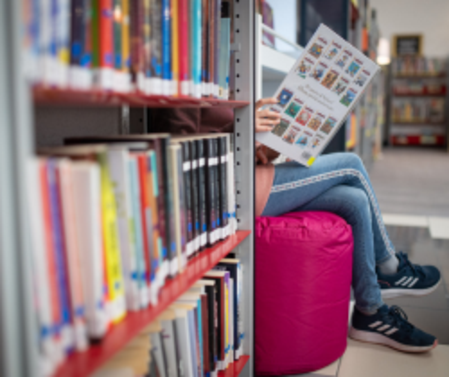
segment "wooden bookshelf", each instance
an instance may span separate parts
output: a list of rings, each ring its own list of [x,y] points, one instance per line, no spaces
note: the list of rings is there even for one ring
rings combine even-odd
[[[161,290],[158,305],[138,312],[130,312],[122,322],[117,325],[113,326],[101,342],[90,346],[87,351],[70,355],[63,365],[58,368],[54,377],[87,377],[100,367],[155,319],[172,303],[184,293],[198,280],[245,239],[250,235],[251,231],[238,231],[236,234],[212,247],[205,250],[190,260],[185,270],[175,278],[167,281],[166,285]],[[234,371],[242,367],[240,360],[231,367]],[[225,376],[235,376],[239,374],[225,374]]]
[[[248,101],[225,100],[212,98],[175,97],[156,95],[146,95],[138,92],[120,93],[111,91],[95,90],[81,90],[63,89],[39,86],[35,86],[32,90],[33,98],[35,104],[49,106],[57,105],[62,106],[118,106],[127,105],[137,107],[142,107],[173,108],[180,107],[184,108],[209,107],[219,107],[242,108],[248,105]]]

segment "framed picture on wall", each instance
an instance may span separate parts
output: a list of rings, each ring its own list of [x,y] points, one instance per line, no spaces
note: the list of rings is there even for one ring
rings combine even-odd
[[[393,36],[392,50],[392,54],[394,57],[409,56],[415,56],[417,57],[422,56],[423,48],[423,36],[420,34],[412,34],[410,35],[397,35]]]

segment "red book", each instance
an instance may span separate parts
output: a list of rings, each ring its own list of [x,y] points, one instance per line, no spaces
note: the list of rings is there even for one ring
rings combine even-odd
[[[201,296],[201,306],[202,314],[201,312],[203,342],[203,362],[204,372],[207,373],[211,372],[210,368],[209,357],[210,359],[209,350],[209,321],[208,304],[207,300],[208,300],[206,293]]]
[[[181,85],[179,93],[183,95],[189,95],[189,69],[190,51],[189,47],[190,43],[189,36],[190,36],[189,21],[189,16],[190,12],[189,7],[189,0],[179,0],[179,14],[178,18],[179,22],[179,47],[180,70],[180,85]]]
[[[112,68],[114,59],[113,58],[113,13],[112,0],[99,0],[99,27],[100,31],[99,36],[100,60],[100,67],[105,68],[105,67]]]
[[[39,174],[42,197],[43,219],[45,231],[45,236],[44,234],[46,248],[46,252],[48,267],[50,290],[51,309],[53,325],[57,328],[61,325],[61,317],[60,300],[58,292],[58,281],[54,247],[50,205],[49,186],[47,176],[47,169],[46,162],[42,161],[39,165]]]
[[[147,155],[144,153],[140,153],[136,155],[137,157],[139,178],[141,201],[141,208],[142,228],[144,244],[144,253],[145,265],[147,273],[146,280],[149,285],[150,279],[151,266],[150,251],[150,239],[152,238],[150,233],[151,231],[148,227],[148,218],[150,211],[150,204],[148,184],[147,173]]]

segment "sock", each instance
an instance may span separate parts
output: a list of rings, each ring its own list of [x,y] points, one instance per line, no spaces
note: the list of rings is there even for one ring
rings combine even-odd
[[[392,256],[391,258],[379,265],[378,266],[379,269],[382,274],[387,275],[392,275],[397,273],[399,262],[398,258],[396,256]]]

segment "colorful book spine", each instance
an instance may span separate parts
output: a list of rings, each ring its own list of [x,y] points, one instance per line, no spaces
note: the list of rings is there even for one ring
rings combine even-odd
[[[144,236],[142,227],[141,204],[140,186],[137,157],[131,155],[128,160],[129,168],[130,189],[132,204],[132,211],[133,215],[130,221],[130,228],[135,239],[137,272],[137,278],[139,293],[140,308],[146,308],[149,303],[149,296],[146,277],[147,275],[145,257]]]
[[[171,6],[171,84],[171,88],[170,95],[174,95],[176,96],[182,93],[180,86],[180,46],[182,46],[182,42],[180,39],[180,35],[181,29],[179,23],[183,15],[180,6],[184,0],[170,0]]]
[[[83,53],[84,43],[84,31],[85,7],[85,0],[72,0],[70,16],[71,18],[70,22],[71,26],[71,41],[70,62],[72,66],[81,66],[81,61]]]
[[[191,170],[191,162],[190,155],[189,142],[187,141],[182,143],[183,165],[183,180],[185,196],[185,210],[186,216],[185,216],[187,232],[186,246],[187,252],[187,258],[191,257],[194,252],[194,236],[193,238],[194,230],[193,220],[192,193]]]
[[[208,70],[209,58],[208,54],[209,46],[209,0],[201,0],[202,14],[202,32],[202,43],[201,66],[201,92],[202,96],[208,96]]]
[[[171,21],[170,12],[171,14],[170,0],[162,0],[162,77],[163,81],[162,85],[162,95],[170,95],[171,93],[172,68],[171,65]]]
[[[194,252],[199,251],[200,247],[200,223],[199,198],[198,175],[199,174],[198,163],[198,154],[195,140],[191,140],[189,143],[190,150],[191,166],[191,171],[190,175],[191,183],[191,191],[192,213],[192,220],[194,243]]]
[[[141,48],[142,44],[142,37],[143,33],[142,30],[143,20],[142,22],[143,14],[143,0],[130,0],[130,8],[131,26],[130,30],[131,46],[131,70],[132,80],[135,85],[136,89],[142,92],[145,91],[145,84],[143,60],[143,52]]]
[[[150,8],[151,14],[151,63],[150,67],[151,73],[151,93],[157,95],[162,94],[162,80],[161,82],[162,74],[162,26],[161,22],[162,18],[162,0],[151,0]]]
[[[145,92],[150,95],[150,88],[151,80],[150,82],[151,74],[150,68],[151,62],[151,42],[150,35],[151,37],[150,31],[151,27],[150,18],[150,0],[143,0],[143,16],[142,18],[143,22],[142,31],[143,34],[142,39],[143,43],[142,50],[143,48],[143,53],[145,80]]]
[[[221,18],[221,36],[220,49],[219,72],[219,97],[223,99],[228,99],[229,96],[228,91],[229,71],[230,59],[230,27],[231,23],[229,18]]]
[[[215,88],[214,90],[215,67],[216,38],[216,29],[215,25],[216,21],[216,0],[209,0],[209,11],[208,34],[208,95],[212,97],[214,96]]]
[[[111,182],[110,173],[106,155],[103,153],[98,154],[98,162],[100,166],[101,178],[100,182],[101,186],[101,206],[103,239],[105,255],[106,277],[110,302],[110,318],[112,322],[116,323],[122,320],[126,312],[124,285],[122,274],[121,252],[119,243],[116,204]]]
[[[192,87],[190,91],[191,95],[197,98],[201,97],[202,68],[203,50],[202,15],[202,0],[191,0],[191,37],[192,51],[191,78],[190,82]]]
[[[53,243],[54,259],[56,263],[56,270],[58,282],[57,288],[58,290],[61,314],[61,334],[63,346],[66,352],[70,352],[73,347],[73,336],[71,324],[72,320],[72,315],[70,306],[69,285],[67,270],[66,254],[62,220],[58,185],[56,160],[51,159],[47,163],[47,173],[51,221],[52,239]]]
[[[191,54],[189,47],[191,41],[189,41],[189,36],[190,32],[189,27],[189,18],[190,12],[189,8],[189,0],[171,0],[174,1],[179,1],[178,8],[179,6],[179,14],[178,19],[179,23],[179,27],[178,31],[179,35],[179,49],[180,71],[180,93],[185,96],[189,95],[189,78],[190,74],[189,69],[189,61]],[[193,0],[190,0],[191,4]]]
[[[114,76],[113,89],[118,91],[122,91],[121,82],[121,73],[123,65],[122,56],[122,47],[123,17],[122,0],[113,0],[112,16],[113,18],[113,60]]]
[[[57,57],[59,62],[58,67],[58,85],[65,88],[68,84],[69,78],[70,50],[70,15],[71,7],[70,0],[59,0],[58,3],[59,7],[59,11],[57,17]]]
[[[207,169],[205,148],[203,140],[195,140],[197,154],[198,160],[198,173],[197,177],[198,191],[199,230],[200,236],[200,249],[204,248],[207,244],[208,237],[207,206],[206,201],[207,203],[206,174],[206,169]]]
[[[122,64],[122,68],[123,72],[128,75],[130,71],[131,60],[130,55],[130,0],[121,0],[122,8]]]

